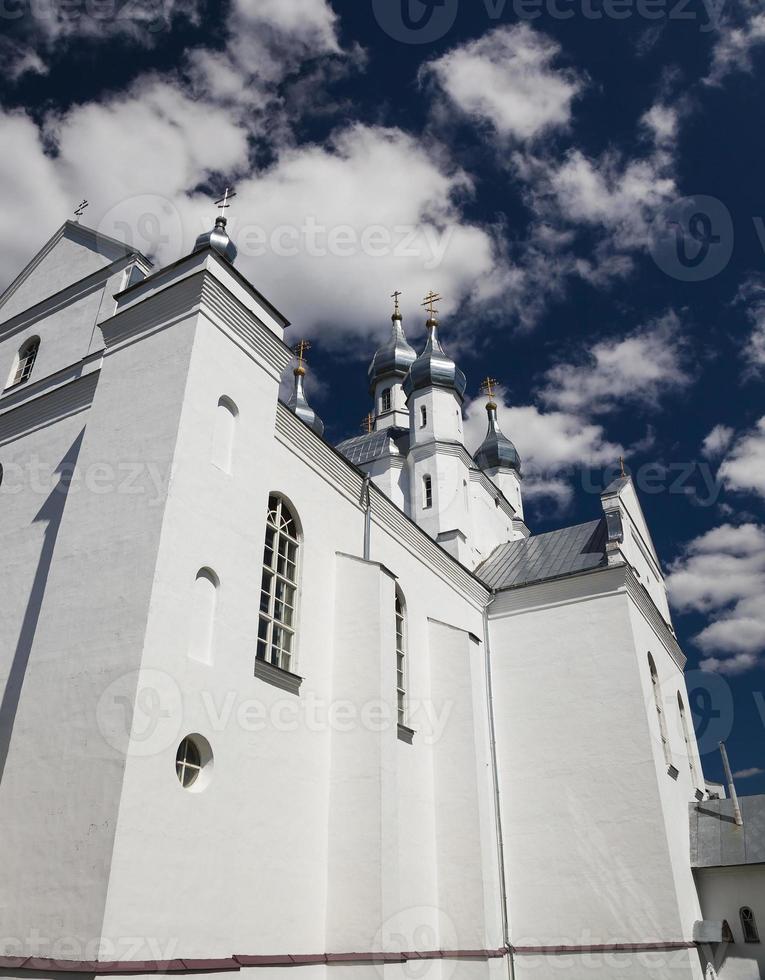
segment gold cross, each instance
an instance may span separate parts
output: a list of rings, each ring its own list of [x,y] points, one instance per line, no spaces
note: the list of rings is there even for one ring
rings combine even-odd
[[[365,432],[369,434],[373,432],[375,420],[375,416],[374,413],[369,413],[364,419],[362,423],[362,427]]]
[[[627,475],[625,469],[625,461],[623,456],[620,456],[619,460],[621,471],[621,477],[625,479]]]
[[[293,350],[298,359],[298,366],[303,367],[306,352],[311,349],[311,344],[305,340],[301,340],[294,346]]]
[[[400,311],[399,302],[399,298],[403,293],[400,291],[395,291],[391,298],[395,298],[394,299],[395,306],[394,311],[397,315]]]
[[[84,212],[89,206],[88,200],[84,199],[77,207],[74,212],[74,213],[78,218],[82,216]]]
[[[442,297],[432,290],[431,290],[425,298],[425,302],[421,304],[424,308],[425,306],[433,319],[439,311],[435,308],[434,304],[441,301]]]
[[[486,396],[492,401],[494,398],[496,385],[500,382],[490,377],[488,377],[481,383],[481,389]]]

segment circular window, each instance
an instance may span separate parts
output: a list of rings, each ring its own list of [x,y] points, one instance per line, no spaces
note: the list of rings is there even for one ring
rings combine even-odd
[[[198,791],[204,788],[209,781],[212,767],[212,751],[206,739],[199,735],[190,735],[183,739],[178,748],[176,755],[176,772],[178,780],[185,789]]]

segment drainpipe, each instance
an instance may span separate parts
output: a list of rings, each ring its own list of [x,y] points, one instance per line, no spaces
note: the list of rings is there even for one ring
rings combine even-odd
[[[492,677],[488,611],[495,598],[493,595],[483,610],[483,622],[486,684],[487,692],[491,763],[493,783],[497,853],[498,857],[503,940],[507,953],[508,975],[511,980],[515,977],[509,927],[505,869],[504,843],[503,839],[497,755],[495,718]]]
[[[365,508],[364,539],[363,554],[364,560],[369,561],[371,550],[371,494],[370,489],[371,477],[366,473],[363,483],[361,497],[361,503]]]
[[[730,766],[726,748],[724,742],[720,742],[719,745],[730,796],[733,804],[735,822],[739,827],[743,826],[743,820]]]

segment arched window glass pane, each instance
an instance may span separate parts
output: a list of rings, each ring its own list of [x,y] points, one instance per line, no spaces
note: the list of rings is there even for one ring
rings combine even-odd
[[[297,592],[297,567],[299,543],[297,524],[293,515],[280,496],[273,495],[269,498],[260,599],[260,614],[257,647],[257,657],[287,671],[291,670],[294,651],[296,620],[295,615]]]
[[[39,338],[33,338],[24,345],[19,351],[16,369],[10,383],[12,385],[25,383],[31,376],[32,372],[39,350],[40,343]]]
[[[398,724],[404,726],[406,714],[405,706],[406,694],[406,625],[403,601],[399,592],[397,590],[395,602],[397,679],[397,702]]]
[[[759,943],[760,941],[755,919],[752,909],[748,907],[742,907],[740,910],[740,919],[745,943]]]

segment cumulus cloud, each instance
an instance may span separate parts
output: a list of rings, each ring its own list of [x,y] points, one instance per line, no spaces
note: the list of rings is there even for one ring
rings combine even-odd
[[[673,310],[639,328],[625,337],[597,342],[577,363],[557,363],[546,373],[541,398],[548,406],[574,413],[601,414],[629,404],[657,405],[663,396],[688,385],[691,378],[684,365],[685,357],[679,317]]]
[[[705,80],[708,85],[719,85],[729,73],[737,71],[752,72],[752,51],[765,41],[765,16],[756,0],[742,0],[737,5],[728,5],[726,22],[718,25],[710,70]]]
[[[702,442],[702,454],[705,458],[713,460],[718,459],[723,456],[730,445],[735,433],[733,428],[722,424],[717,424],[709,433]]]
[[[765,528],[754,523],[738,525],[724,524],[691,541],[682,554],[673,564],[667,582],[673,605],[682,612],[702,612],[712,620],[693,640],[710,657],[702,662],[702,668],[729,673],[739,673],[756,666],[765,647],[765,610],[761,597],[765,589]]]
[[[553,66],[561,52],[560,46],[550,38],[522,23],[511,27],[500,27],[469,43],[456,48],[428,64],[424,70],[426,75],[432,77],[448,100],[464,114],[490,126],[499,137],[528,141],[551,130],[567,126],[571,117],[571,103],[583,87],[580,78],[571,71]]]
[[[765,417],[763,417],[752,430],[739,437],[719,468],[718,477],[728,489],[737,491],[754,493],[765,498]]]
[[[229,228],[240,249],[239,268],[309,334],[320,325],[325,338],[381,336],[385,332],[390,289],[401,288],[419,314],[419,302],[436,275],[449,285],[444,314],[467,299],[486,300],[505,285],[504,273],[491,233],[462,219],[460,203],[472,190],[468,176],[421,142],[396,129],[358,125],[342,128],[327,143],[278,147],[273,165],[254,172],[249,161],[248,129],[237,113],[217,114],[178,85],[147,78],[126,95],[102,104],[81,105],[63,116],[47,119],[44,135],[29,118],[20,114],[0,116],[0,129],[20,150],[0,161],[9,201],[26,202],[19,233],[0,243],[0,261],[7,282],[83,195],[92,201],[87,223],[168,263],[191,248],[197,235],[211,224],[214,212],[209,198],[195,191],[215,173],[242,174]],[[353,282],[353,302],[338,302]],[[56,151],[55,161],[44,149],[42,136]],[[30,201],[41,210],[39,222],[30,213]]]

